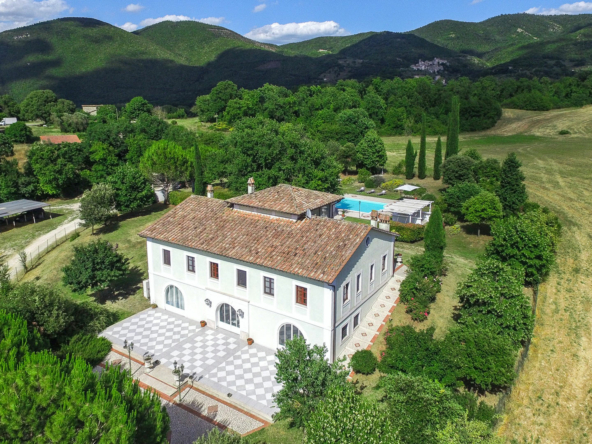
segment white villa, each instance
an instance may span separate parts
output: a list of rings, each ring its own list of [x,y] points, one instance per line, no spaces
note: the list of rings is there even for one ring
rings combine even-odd
[[[149,280],[145,285],[150,301],[161,308],[197,321],[206,321],[209,327],[224,329],[237,334],[243,339],[251,338],[258,344],[273,349],[283,346],[287,340],[302,335],[310,344],[327,345],[331,362],[339,356],[393,274],[395,235],[388,230],[388,225],[375,223],[371,226],[332,219],[338,213],[334,205],[344,197],[283,184],[257,192],[251,177],[247,194],[224,201],[215,199],[209,186],[208,197],[191,196],[140,234],[147,242]]]

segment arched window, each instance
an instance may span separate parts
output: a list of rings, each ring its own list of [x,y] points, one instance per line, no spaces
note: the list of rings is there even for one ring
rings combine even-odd
[[[228,304],[222,304],[219,309],[219,320],[224,323],[228,324],[231,326],[239,328],[240,326],[240,321],[236,311],[233,307]]]
[[[170,285],[165,289],[166,304],[174,307],[180,309],[184,310],[184,299],[181,291],[175,286]]]
[[[304,337],[301,331],[295,326],[291,324],[285,324],[280,327],[279,333],[279,346],[285,346],[287,340],[288,341],[300,337]]]

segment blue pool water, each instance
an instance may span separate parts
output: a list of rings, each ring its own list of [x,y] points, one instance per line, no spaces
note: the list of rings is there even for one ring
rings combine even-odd
[[[343,200],[336,204],[336,208],[354,211],[360,211],[363,213],[369,213],[374,210],[382,211],[386,205],[382,203],[348,198],[344,198]]]

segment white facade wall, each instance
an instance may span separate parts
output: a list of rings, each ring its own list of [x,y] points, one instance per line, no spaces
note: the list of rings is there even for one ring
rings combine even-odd
[[[363,241],[332,285],[290,274],[152,239],[147,239],[147,246],[151,302],[166,310],[181,314],[196,321],[204,320],[213,328],[224,328],[239,334],[242,339],[253,338],[256,343],[274,350],[278,347],[280,326],[290,323],[299,329],[310,344],[326,345],[330,361],[340,354],[346,342],[354,334],[353,319],[358,314],[360,322],[370,310],[380,291],[392,276],[393,270],[394,238],[389,233],[372,230],[368,237],[368,244]],[[232,328],[219,320],[218,311],[221,304],[230,304],[236,311],[242,310],[243,316],[240,320],[240,328]],[[165,290],[170,285],[174,285],[183,293],[184,311],[165,303]],[[296,285],[308,288],[308,303],[306,307],[296,304]],[[272,298],[264,294],[264,276],[274,278],[275,294]],[[247,271],[247,289],[237,286],[237,269]],[[219,280],[210,279],[210,261],[219,265]],[[350,285],[350,300],[343,305],[343,288],[348,281]],[[187,271],[187,255],[195,258],[195,274]],[[163,249],[169,250],[171,255],[171,266],[163,264]],[[356,295],[356,276],[361,273],[362,290]],[[370,283],[370,266],[373,262],[375,269],[375,280]],[[342,342],[341,329],[348,324],[348,336]],[[386,255],[386,270],[381,270],[382,255]],[[206,300],[211,301],[211,306],[206,304]]]

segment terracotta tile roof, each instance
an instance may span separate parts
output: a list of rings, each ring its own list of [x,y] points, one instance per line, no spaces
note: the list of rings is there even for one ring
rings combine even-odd
[[[152,225],[140,233],[142,237],[155,239],[297,275],[328,283],[332,283],[358,247],[371,230],[371,226],[324,218],[303,219],[296,222],[287,219],[277,218],[232,210],[225,201],[197,196],[191,196]]]
[[[52,143],[52,144],[71,143],[81,143],[81,141],[78,137],[77,135],[58,135],[56,136],[40,136],[40,138],[41,142]]]
[[[307,209],[315,209],[342,200],[343,196],[300,188],[285,184],[283,184],[256,192],[252,194],[247,194],[226,200],[230,203],[271,210],[280,211],[288,214],[299,215],[304,214]]]

